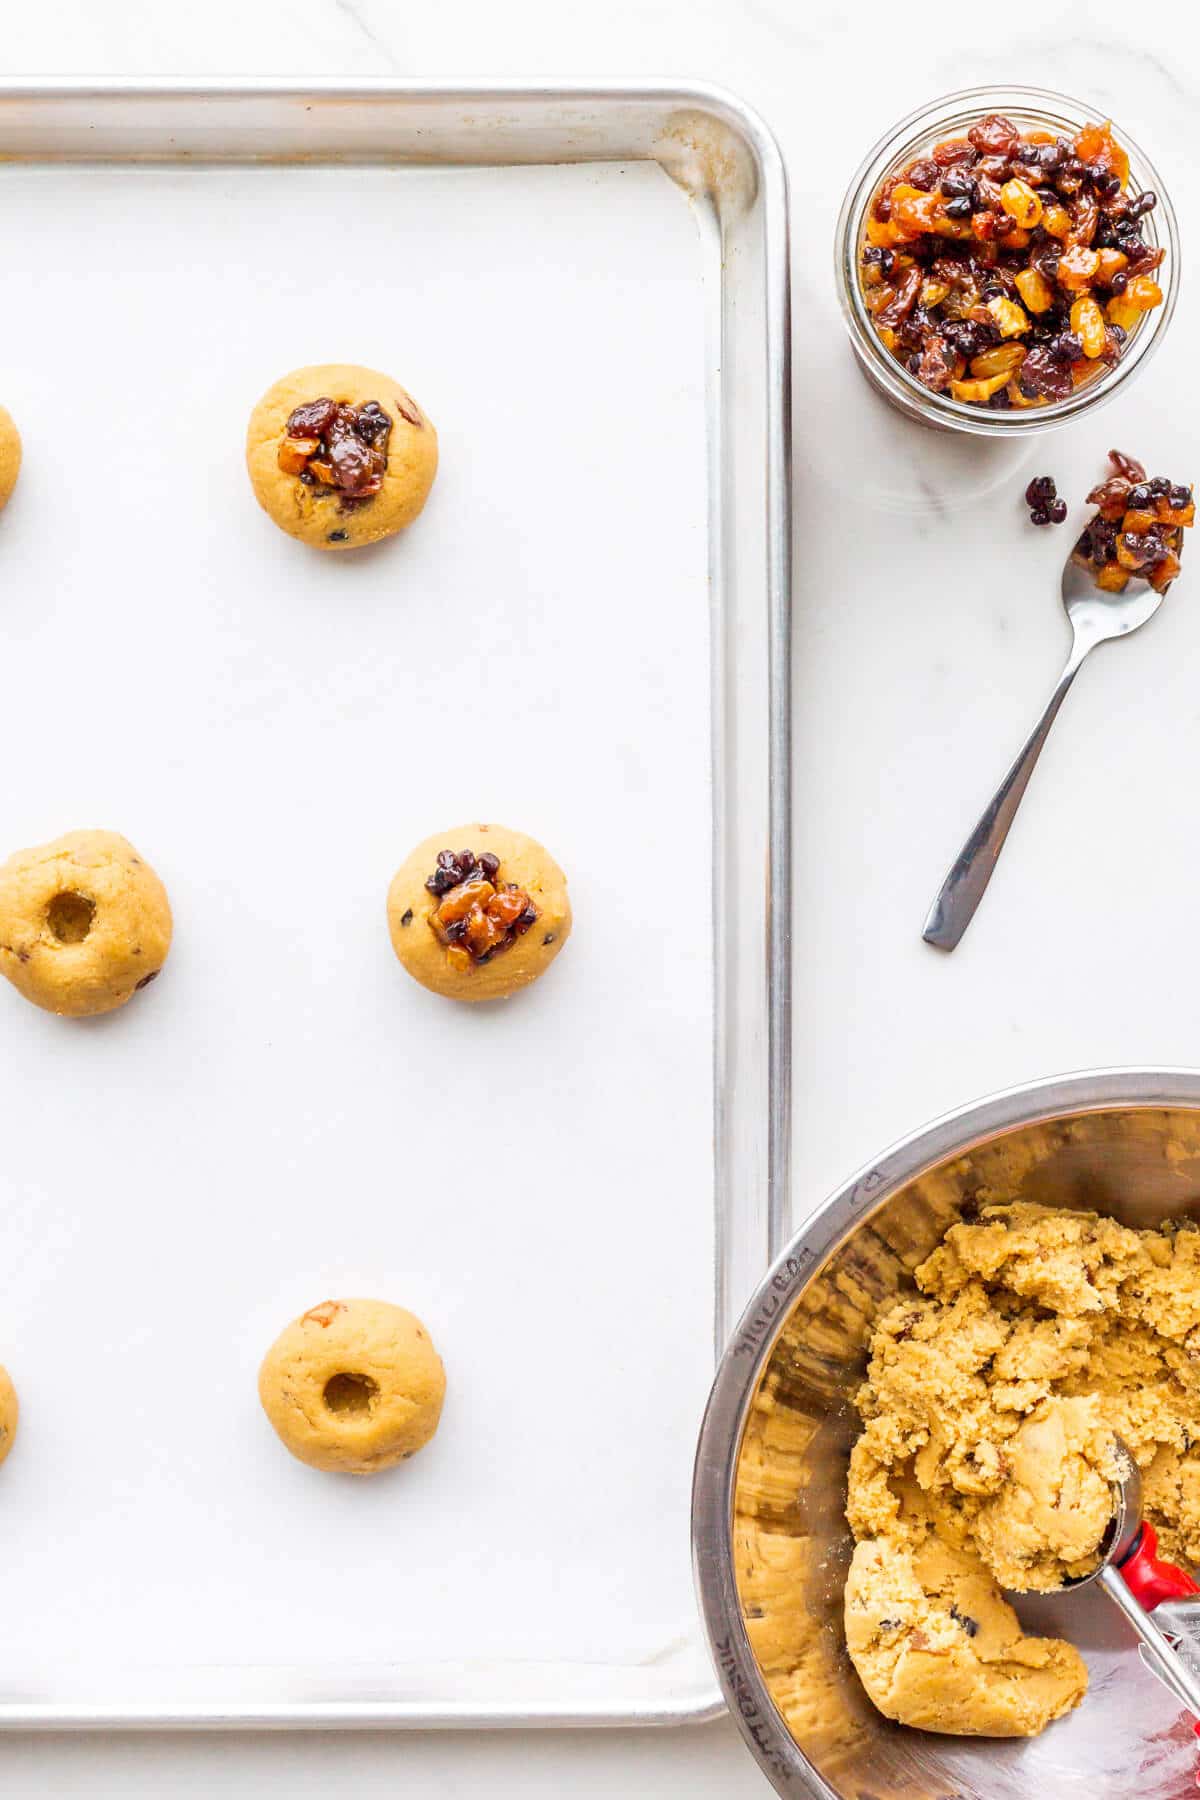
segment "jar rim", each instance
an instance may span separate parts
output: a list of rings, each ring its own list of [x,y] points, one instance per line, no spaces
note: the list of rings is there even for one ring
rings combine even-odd
[[[1114,122],[1114,136],[1130,158],[1130,191],[1155,191],[1158,206],[1146,217],[1147,237],[1166,251],[1162,305],[1143,317],[1115,366],[1062,401],[1015,411],[995,411],[938,394],[926,387],[880,342],[864,302],[859,276],[859,252],[866,211],[879,184],[894,167],[916,156],[928,140],[952,134],[988,111],[1002,111],[1029,125],[1074,130],[1084,123],[1104,121],[1107,115],[1093,106],[1053,90],[1019,85],[990,85],[956,91],[921,105],[893,124],[865,156],[850,183],[837,221],[835,270],[841,307],[853,348],[875,382],[906,411],[945,428],[986,436],[1022,435],[1063,425],[1110,399],[1157,348],[1174,314],[1180,279],[1178,229],[1173,205],[1153,164],[1133,139]]]

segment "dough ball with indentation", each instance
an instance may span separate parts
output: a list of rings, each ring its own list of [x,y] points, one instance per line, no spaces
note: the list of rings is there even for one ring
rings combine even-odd
[[[153,870],[125,838],[107,830],[72,831],[48,844],[15,853],[0,869],[0,970],[27,1000],[52,1013],[75,1017],[106,1013],[121,1006],[156,978],[166,959],[172,938],[172,916],[165,888]]]
[[[393,535],[412,523],[423,509],[438,467],[437,431],[410,394],[392,378],[366,367],[334,364],[300,368],[274,384],[255,407],[248,428],[246,451],[248,469],[257,501],[282,530],[310,546],[334,551],[366,546]]]
[[[20,469],[22,456],[22,447],[20,435],[14,421],[6,409],[0,406],[0,510],[6,505],[14,489]]]
[[[268,1351],[259,1373],[259,1394],[265,1413],[286,1448],[299,1460],[319,1470],[371,1475],[409,1458],[432,1438],[438,1427],[445,1391],[445,1371],[427,1330],[413,1314],[388,1302],[366,1299],[325,1300],[288,1326]]]
[[[504,998],[537,979],[561,951],[573,924],[565,874],[548,852],[531,837],[495,824],[473,823],[439,833],[418,845],[392,879],[387,904],[389,931],[396,955],[408,973],[425,987],[444,996],[469,1002]]]

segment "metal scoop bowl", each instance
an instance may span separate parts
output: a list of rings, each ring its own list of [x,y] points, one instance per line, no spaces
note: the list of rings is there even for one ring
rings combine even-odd
[[[1185,1571],[1158,1558],[1157,1534],[1143,1518],[1143,1494],[1140,1473],[1126,1445],[1117,1437],[1117,1449],[1125,1473],[1112,1486],[1114,1510],[1095,1571],[1067,1583],[1059,1592],[1072,1592],[1092,1582],[1098,1582],[1138,1635],[1140,1656],[1148,1668],[1198,1721],[1200,1717],[1200,1587]]]

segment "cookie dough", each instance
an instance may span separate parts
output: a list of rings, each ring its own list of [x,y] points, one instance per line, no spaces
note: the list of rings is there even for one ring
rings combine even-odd
[[[978,1661],[966,1699],[956,1674],[944,1723],[932,1723],[933,1704],[905,1650],[898,1653],[876,1626],[903,1587],[911,1605],[903,1617],[933,1642],[931,1619],[946,1641],[946,1565],[930,1563],[936,1552],[994,1589],[1047,1590],[1093,1570],[1112,1511],[1111,1483],[1121,1474],[1113,1436],[1120,1436],[1143,1472],[1146,1516],[1158,1532],[1162,1554],[1173,1560],[1200,1563],[1200,1229],[1187,1221],[1139,1232],[1100,1215],[1023,1203],[985,1207],[977,1221],[957,1224],[915,1274],[919,1292],[895,1301],[876,1322],[866,1380],[856,1399],[864,1428],[852,1452],[847,1515],[858,1544],[845,1608],[848,1645],[869,1694],[890,1717],[931,1730],[990,1732],[1013,1702],[1012,1679],[981,1654],[997,1638],[980,1630],[952,1661],[956,1670]],[[1086,1686],[1077,1657],[1064,1644],[1016,1637],[1003,1642],[1004,1659],[1038,1671],[1037,1683],[1017,1682],[1025,1697],[1005,1731],[1030,1735],[1079,1701]]]
[[[477,1001],[505,998],[542,975],[561,950],[571,930],[572,918],[565,874],[546,850],[532,838],[495,824],[478,823],[455,827],[425,840],[411,854],[391,881],[387,904],[389,932],[398,959],[412,977],[433,992],[455,999]]]
[[[0,511],[6,505],[14,489],[20,469],[22,456],[21,438],[14,421],[6,409],[0,406]]]
[[[16,1391],[7,1370],[0,1366],[0,1464],[9,1454],[14,1444],[18,1423],[19,1409]]]
[[[259,1374],[259,1396],[268,1418],[285,1447],[299,1460],[319,1470],[365,1475],[384,1470],[412,1456],[432,1438],[439,1424],[445,1390],[444,1368],[426,1329],[414,1315],[395,1305],[372,1299],[325,1300],[288,1326],[268,1351]]]
[[[124,837],[106,830],[73,831],[43,846],[18,852],[0,867],[0,971],[25,998],[47,1011],[76,1018],[115,1010],[155,979],[166,960],[172,937],[172,916],[165,888],[152,869]]]
[[[377,542],[408,526],[422,510],[436,474],[438,459],[437,431],[410,394],[390,377],[359,365],[332,365],[302,367],[274,384],[255,407],[247,431],[246,462],[256,498],[280,529],[308,545],[327,550],[348,550]]]

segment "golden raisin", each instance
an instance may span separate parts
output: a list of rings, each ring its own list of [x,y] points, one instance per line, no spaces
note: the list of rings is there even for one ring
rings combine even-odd
[[[1031,230],[1041,222],[1043,215],[1043,203],[1032,187],[1024,179],[1014,178],[1004,183],[1000,191],[1000,202],[1003,209],[1022,229]]]
[[[1023,302],[1029,311],[1036,314],[1049,310],[1054,305],[1054,292],[1042,273],[1032,266],[1017,273],[1015,277],[1015,284]]]
[[[1076,244],[1068,247],[1058,260],[1057,279],[1062,286],[1075,290],[1086,289],[1096,277],[1099,264],[1098,253],[1089,247]]]
[[[1019,344],[1001,344],[982,352],[972,359],[970,366],[972,376],[985,379],[998,375],[1009,375],[1026,357],[1026,348]]]
[[[1073,304],[1070,314],[1071,329],[1081,340],[1085,356],[1090,359],[1098,358],[1105,352],[1107,337],[1104,316],[1097,302],[1089,296],[1083,296]]]
[[[286,474],[300,474],[307,466],[310,458],[320,447],[320,439],[294,438],[285,436],[280,444],[277,459],[279,468]]]

